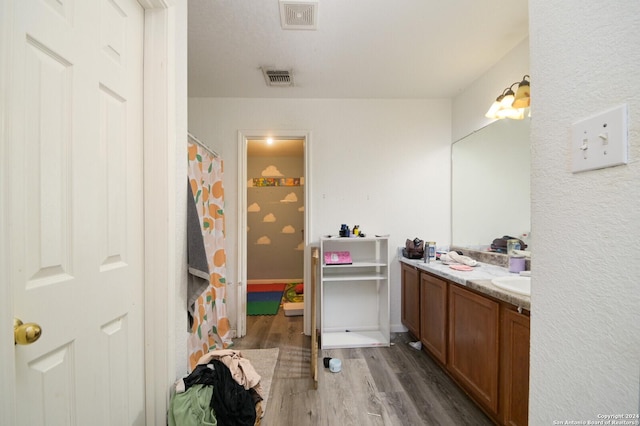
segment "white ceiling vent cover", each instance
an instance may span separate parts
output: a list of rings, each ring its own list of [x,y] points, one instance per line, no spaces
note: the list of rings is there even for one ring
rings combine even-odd
[[[269,86],[282,87],[293,86],[293,78],[291,70],[283,70],[261,67],[267,85]]]
[[[317,29],[317,10],[318,2],[314,0],[304,0],[292,1],[280,0],[280,15],[282,28],[288,30],[313,30]]]

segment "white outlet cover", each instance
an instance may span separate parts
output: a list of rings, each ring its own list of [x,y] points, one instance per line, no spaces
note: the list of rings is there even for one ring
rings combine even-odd
[[[571,146],[572,168],[573,173],[627,164],[628,160],[628,138],[627,115],[627,105],[623,104],[573,124],[572,131],[572,142]]]

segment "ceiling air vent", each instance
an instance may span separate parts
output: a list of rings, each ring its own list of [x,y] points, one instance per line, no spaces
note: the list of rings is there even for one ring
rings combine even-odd
[[[262,71],[266,82],[268,86],[275,86],[280,87],[293,86],[293,78],[290,70],[280,70],[262,67]]]
[[[279,0],[280,10],[281,25],[283,29],[292,30],[315,30],[317,27],[317,10],[318,2],[314,0],[305,0],[291,1]]]

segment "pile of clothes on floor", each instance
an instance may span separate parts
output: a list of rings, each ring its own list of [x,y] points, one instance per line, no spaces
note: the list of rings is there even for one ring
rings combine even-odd
[[[261,377],[255,370],[248,359],[243,358],[240,351],[226,349],[211,351],[200,358],[195,369],[186,377],[179,380],[175,386],[175,393],[171,399],[169,411],[169,426],[198,426],[203,425],[226,426],[256,426],[260,424],[260,420],[263,415],[262,402],[264,398],[263,391],[260,382]]]

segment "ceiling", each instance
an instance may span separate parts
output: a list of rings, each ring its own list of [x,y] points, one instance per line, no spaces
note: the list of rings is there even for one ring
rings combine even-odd
[[[490,68],[528,35],[528,5],[526,0],[400,0],[383,2],[379,0],[318,0],[317,30],[283,30],[280,24],[279,0],[188,0],[188,84],[190,97],[307,98],[449,98],[455,96]],[[262,66],[293,70],[294,87],[267,87],[261,70]]]

